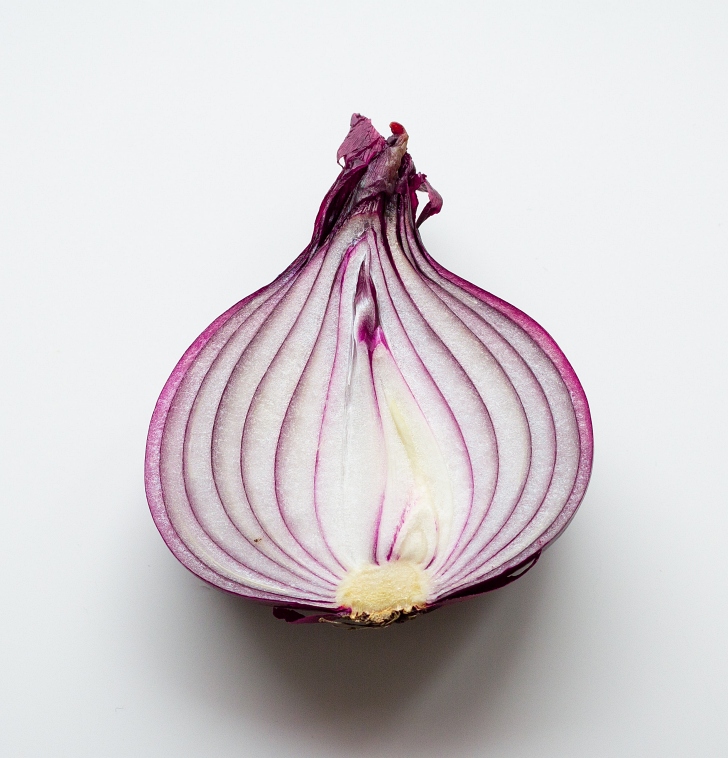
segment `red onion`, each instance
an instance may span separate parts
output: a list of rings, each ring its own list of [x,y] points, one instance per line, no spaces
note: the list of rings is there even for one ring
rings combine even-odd
[[[151,421],[146,458],[146,488],[152,515],[168,547],[187,568],[209,583],[239,595],[275,605],[276,616],[298,622],[322,620],[381,626],[508,583],[532,566],[542,552],[565,528],[584,495],[591,469],[593,439],[587,400],[573,369],[551,337],[525,313],[443,269],[426,251],[416,227],[441,208],[442,200],[406,152],[408,136],[400,124],[391,124],[392,136],[385,140],[365,117],[353,115],[349,133],[337,154],[344,167],[320,207],[310,245],[274,282],[238,303],[213,322],[185,353],[163,389]],[[415,222],[418,190],[429,200]]]

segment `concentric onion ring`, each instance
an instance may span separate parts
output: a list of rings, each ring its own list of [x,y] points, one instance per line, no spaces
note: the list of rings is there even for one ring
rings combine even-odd
[[[229,592],[279,606],[278,615],[293,621],[333,620],[382,625],[509,582],[530,566],[570,521],[587,488],[594,444],[587,401],[574,371],[552,338],[524,313],[440,267],[425,250],[416,225],[440,209],[442,201],[406,154],[407,133],[396,123],[387,141],[357,114],[339,154],[345,166],[320,208],[311,244],[277,280],[232,307],[205,330],[182,357],[163,390],[152,418],[147,447],[146,486],[151,511],[163,538],[180,561],[201,578]],[[416,191],[428,192],[429,201],[415,225]]]

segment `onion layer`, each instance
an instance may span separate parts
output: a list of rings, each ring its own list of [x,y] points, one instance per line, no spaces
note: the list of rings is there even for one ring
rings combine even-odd
[[[380,626],[507,583],[526,571],[569,522],[584,495],[591,469],[593,438],[587,401],[575,373],[550,335],[523,312],[443,269],[424,249],[417,226],[441,208],[442,200],[409,158],[405,129],[395,122],[386,141],[363,116],[353,115],[349,134],[337,154],[344,168],[320,207],[310,245],[274,282],[239,302],[210,325],[185,353],[164,387],[151,422],[146,455],[146,488],[152,515],[167,545],[185,566],[207,582],[236,594],[275,605],[278,617],[297,622],[325,620]],[[418,191],[427,193],[428,201],[415,224]]]

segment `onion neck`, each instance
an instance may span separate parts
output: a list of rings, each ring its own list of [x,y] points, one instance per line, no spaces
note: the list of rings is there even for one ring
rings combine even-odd
[[[308,258],[342,227],[351,216],[359,213],[366,202],[388,204],[400,194],[412,196],[420,183],[410,156],[407,152],[408,134],[400,124],[392,123],[393,134],[385,141],[369,124],[371,132],[366,136],[371,140],[364,154],[360,142],[350,153],[344,149],[348,143],[348,137],[338,154],[345,160],[344,168],[323,200],[316,219],[312,240],[306,252]]]

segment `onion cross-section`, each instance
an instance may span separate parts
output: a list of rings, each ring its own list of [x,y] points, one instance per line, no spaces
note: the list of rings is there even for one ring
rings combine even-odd
[[[505,584],[525,572],[567,525],[586,492],[592,461],[593,438],[587,400],[574,371],[552,338],[525,313],[443,269],[425,250],[417,226],[441,208],[442,200],[407,154],[407,132],[397,123],[386,141],[365,118],[355,115],[339,156],[344,168],[320,207],[310,244],[276,280],[231,308],[202,333],[181,359],[161,394],[151,422],[147,448],[146,487],[152,515],[166,543],[181,562],[202,579],[230,592],[277,606],[276,615],[298,623],[322,620],[359,625],[384,625]],[[427,192],[428,202],[417,219],[417,192]]]

